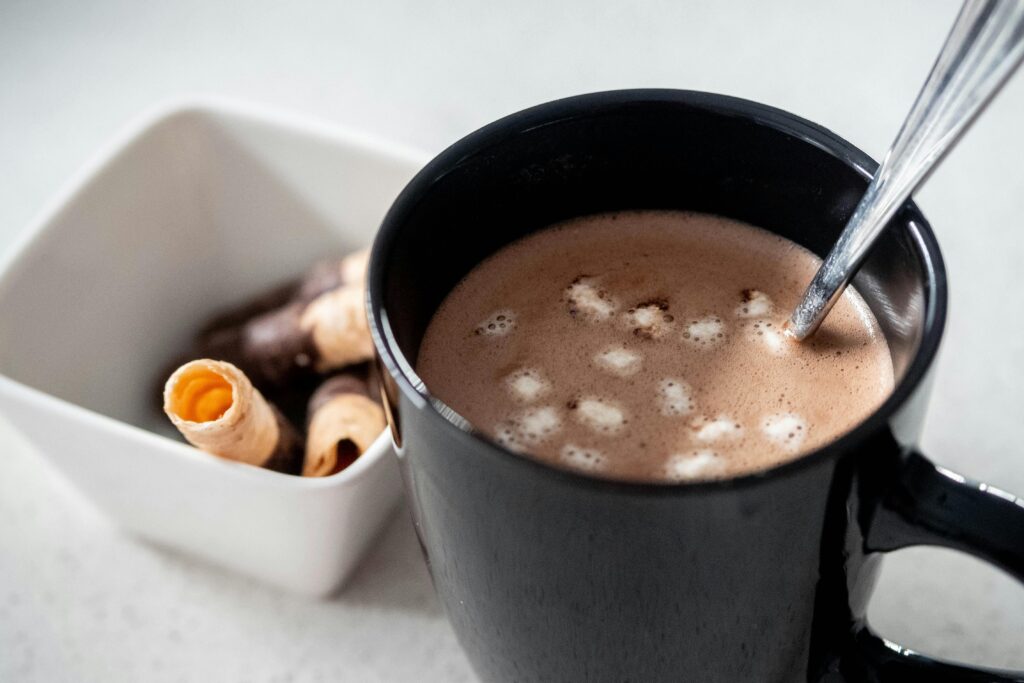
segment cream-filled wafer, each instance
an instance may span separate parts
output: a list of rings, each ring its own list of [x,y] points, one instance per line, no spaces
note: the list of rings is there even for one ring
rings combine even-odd
[[[303,310],[299,324],[301,330],[309,335],[315,352],[312,356],[313,367],[320,373],[373,359],[373,345],[365,310],[365,288],[361,286],[346,286],[326,293],[314,300]]]
[[[364,287],[369,255],[368,248],[352,253],[340,259],[336,258],[319,262],[309,269],[301,279],[282,284],[240,305],[219,313],[209,320],[198,334],[198,346],[217,345],[227,339],[237,338],[240,334],[240,328],[257,317],[285,308],[290,304],[307,304],[326,292],[342,287]]]
[[[281,387],[296,377],[306,374],[323,373],[369,360],[373,354],[373,347],[366,316],[364,302],[365,289],[361,284],[341,287],[322,294],[307,304],[294,302],[256,317],[240,327],[223,330],[200,341],[198,355],[230,362],[242,369],[256,385],[263,387]]]
[[[295,300],[302,284],[298,281],[291,281],[266,291],[242,304],[220,311],[208,320],[199,332],[197,336],[200,342],[210,336],[220,334],[227,330],[238,328],[258,316],[277,309]]]
[[[185,438],[197,448],[224,458],[286,473],[297,474],[300,470],[303,451],[302,438],[292,425],[260,393],[241,370],[230,363],[206,359],[189,361],[176,370],[167,381],[164,388],[164,411]]]
[[[322,261],[316,264],[307,272],[298,288],[295,298],[300,301],[307,302],[324,293],[343,286],[364,286],[369,257],[369,249],[363,249],[346,255],[345,258]]]
[[[347,373],[333,377],[322,384],[310,398],[308,414],[309,418],[304,462],[302,470],[303,476],[329,476],[344,469],[369,448],[386,426],[384,413],[381,406],[374,398],[368,381],[361,375],[354,373]]]

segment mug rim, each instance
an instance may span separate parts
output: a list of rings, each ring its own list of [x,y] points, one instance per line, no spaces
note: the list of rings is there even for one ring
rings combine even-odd
[[[610,105],[682,104],[714,113],[748,120],[822,150],[870,181],[878,165],[869,155],[830,130],[785,110],[742,98],[701,91],[673,89],[627,89],[586,93],[550,101],[504,116],[464,136],[437,155],[409,181],[386,213],[372,247],[368,272],[367,313],[378,358],[403,395],[419,410],[427,410],[458,437],[468,437],[488,446],[498,457],[509,458],[582,485],[636,492],[696,493],[737,489],[800,471],[851,450],[853,445],[881,429],[924,380],[938,352],[945,325],[948,301],[947,279],[944,261],[936,238],[926,218],[911,198],[901,210],[916,213],[920,220],[907,220],[898,227],[908,235],[914,252],[922,266],[925,305],[920,343],[903,375],[884,402],[856,426],[833,441],[796,458],[765,469],[730,478],[676,482],[613,480],[545,464],[527,454],[513,452],[487,436],[439,399],[431,395],[396,342],[383,300],[384,262],[389,258],[404,215],[435,182],[465,158],[524,132],[563,121],[592,115],[598,109]],[[438,410],[438,403],[448,410]]]

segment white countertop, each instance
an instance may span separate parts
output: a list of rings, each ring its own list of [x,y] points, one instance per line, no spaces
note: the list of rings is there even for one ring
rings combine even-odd
[[[660,86],[711,90],[767,102],[824,124],[879,158],[895,133],[957,11],[954,0],[843,3],[686,1],[631,3],[525,0],[500,5],[473,0],[329,2],[67,2],[14,0],[0,5],[0,249],[5,248],[70,174],[131,117],[160,99],[187,93],[213,93],[263,102],[355,126],[433,152],[501,114],[564,95],[619,87]],[[300,600],[127,537],[101,517],[0,419],[0,681],[469,681],[474,679],[433,594],[405,509],[401,511],[341,595],[325,603]],[[1024,257],[1024,79],[1022,74],[1005,91],[918,198],[945,248],[951,284],[951,316],[922,447],[939,463],[1024,494],[1024,449],[1021,418],[1024,394],[1024,282],[1018,272]],[[889,557],[869,614],[881,633],[920,651],[989,665],[1024,669],[1024,587],[975,560],[945,550],[915,549]]]

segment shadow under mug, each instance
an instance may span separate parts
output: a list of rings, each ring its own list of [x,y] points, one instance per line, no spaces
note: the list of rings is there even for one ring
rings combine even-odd
[[[569,217],[621,209],[685,209],[727,216],[773,231],[822,255],[833,245],[877,165],[861,151],[823,128],[771,107],[714,94],[667,90],[630,90],[583,95],[540,105],[494,122],[443,151],[410,182],[387,214],[373,248],[369,279],[369,312],[383,378],[383,393],[419,538],[449,619],[476,672],[485,681],[1019,681],[1021,676],[937,662],[879,638],[865,626],[865,608],[883,552],[913,545],[943,545],[973,554],[1024,580],[1024,502],[934,465],[915,451],[946,311],[946,281],[941,255],[927,222],[911,202],[901,210],[854,281],[888,339],[897,380],[892,396],[862,424],[827,447],[767,471],[723,481],[674,485],[611,482],[553,468],[501,448],[431,395],[413,369],[425,327],[448,291],[482,259],[517,238]]]

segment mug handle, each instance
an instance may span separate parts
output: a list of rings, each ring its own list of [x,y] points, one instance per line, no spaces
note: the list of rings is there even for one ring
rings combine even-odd
[[[934,464],[915,450],[908,455],[893,484],[877,500],[865,536],[865,552],[886,552],[912,546],[929,545],[960,550],[1001,568],[1019,581],[1024,582],[1024,500],[992,486],[971,480]],[[936,683],[968,681],[987,682],[1024,681],[1024,673],[975,668],[938,661],[902,647],[878,636],[862,623],[853,632],[849,649],[840,658],[840,669],[850,679],[879,683],[925,681]]]

